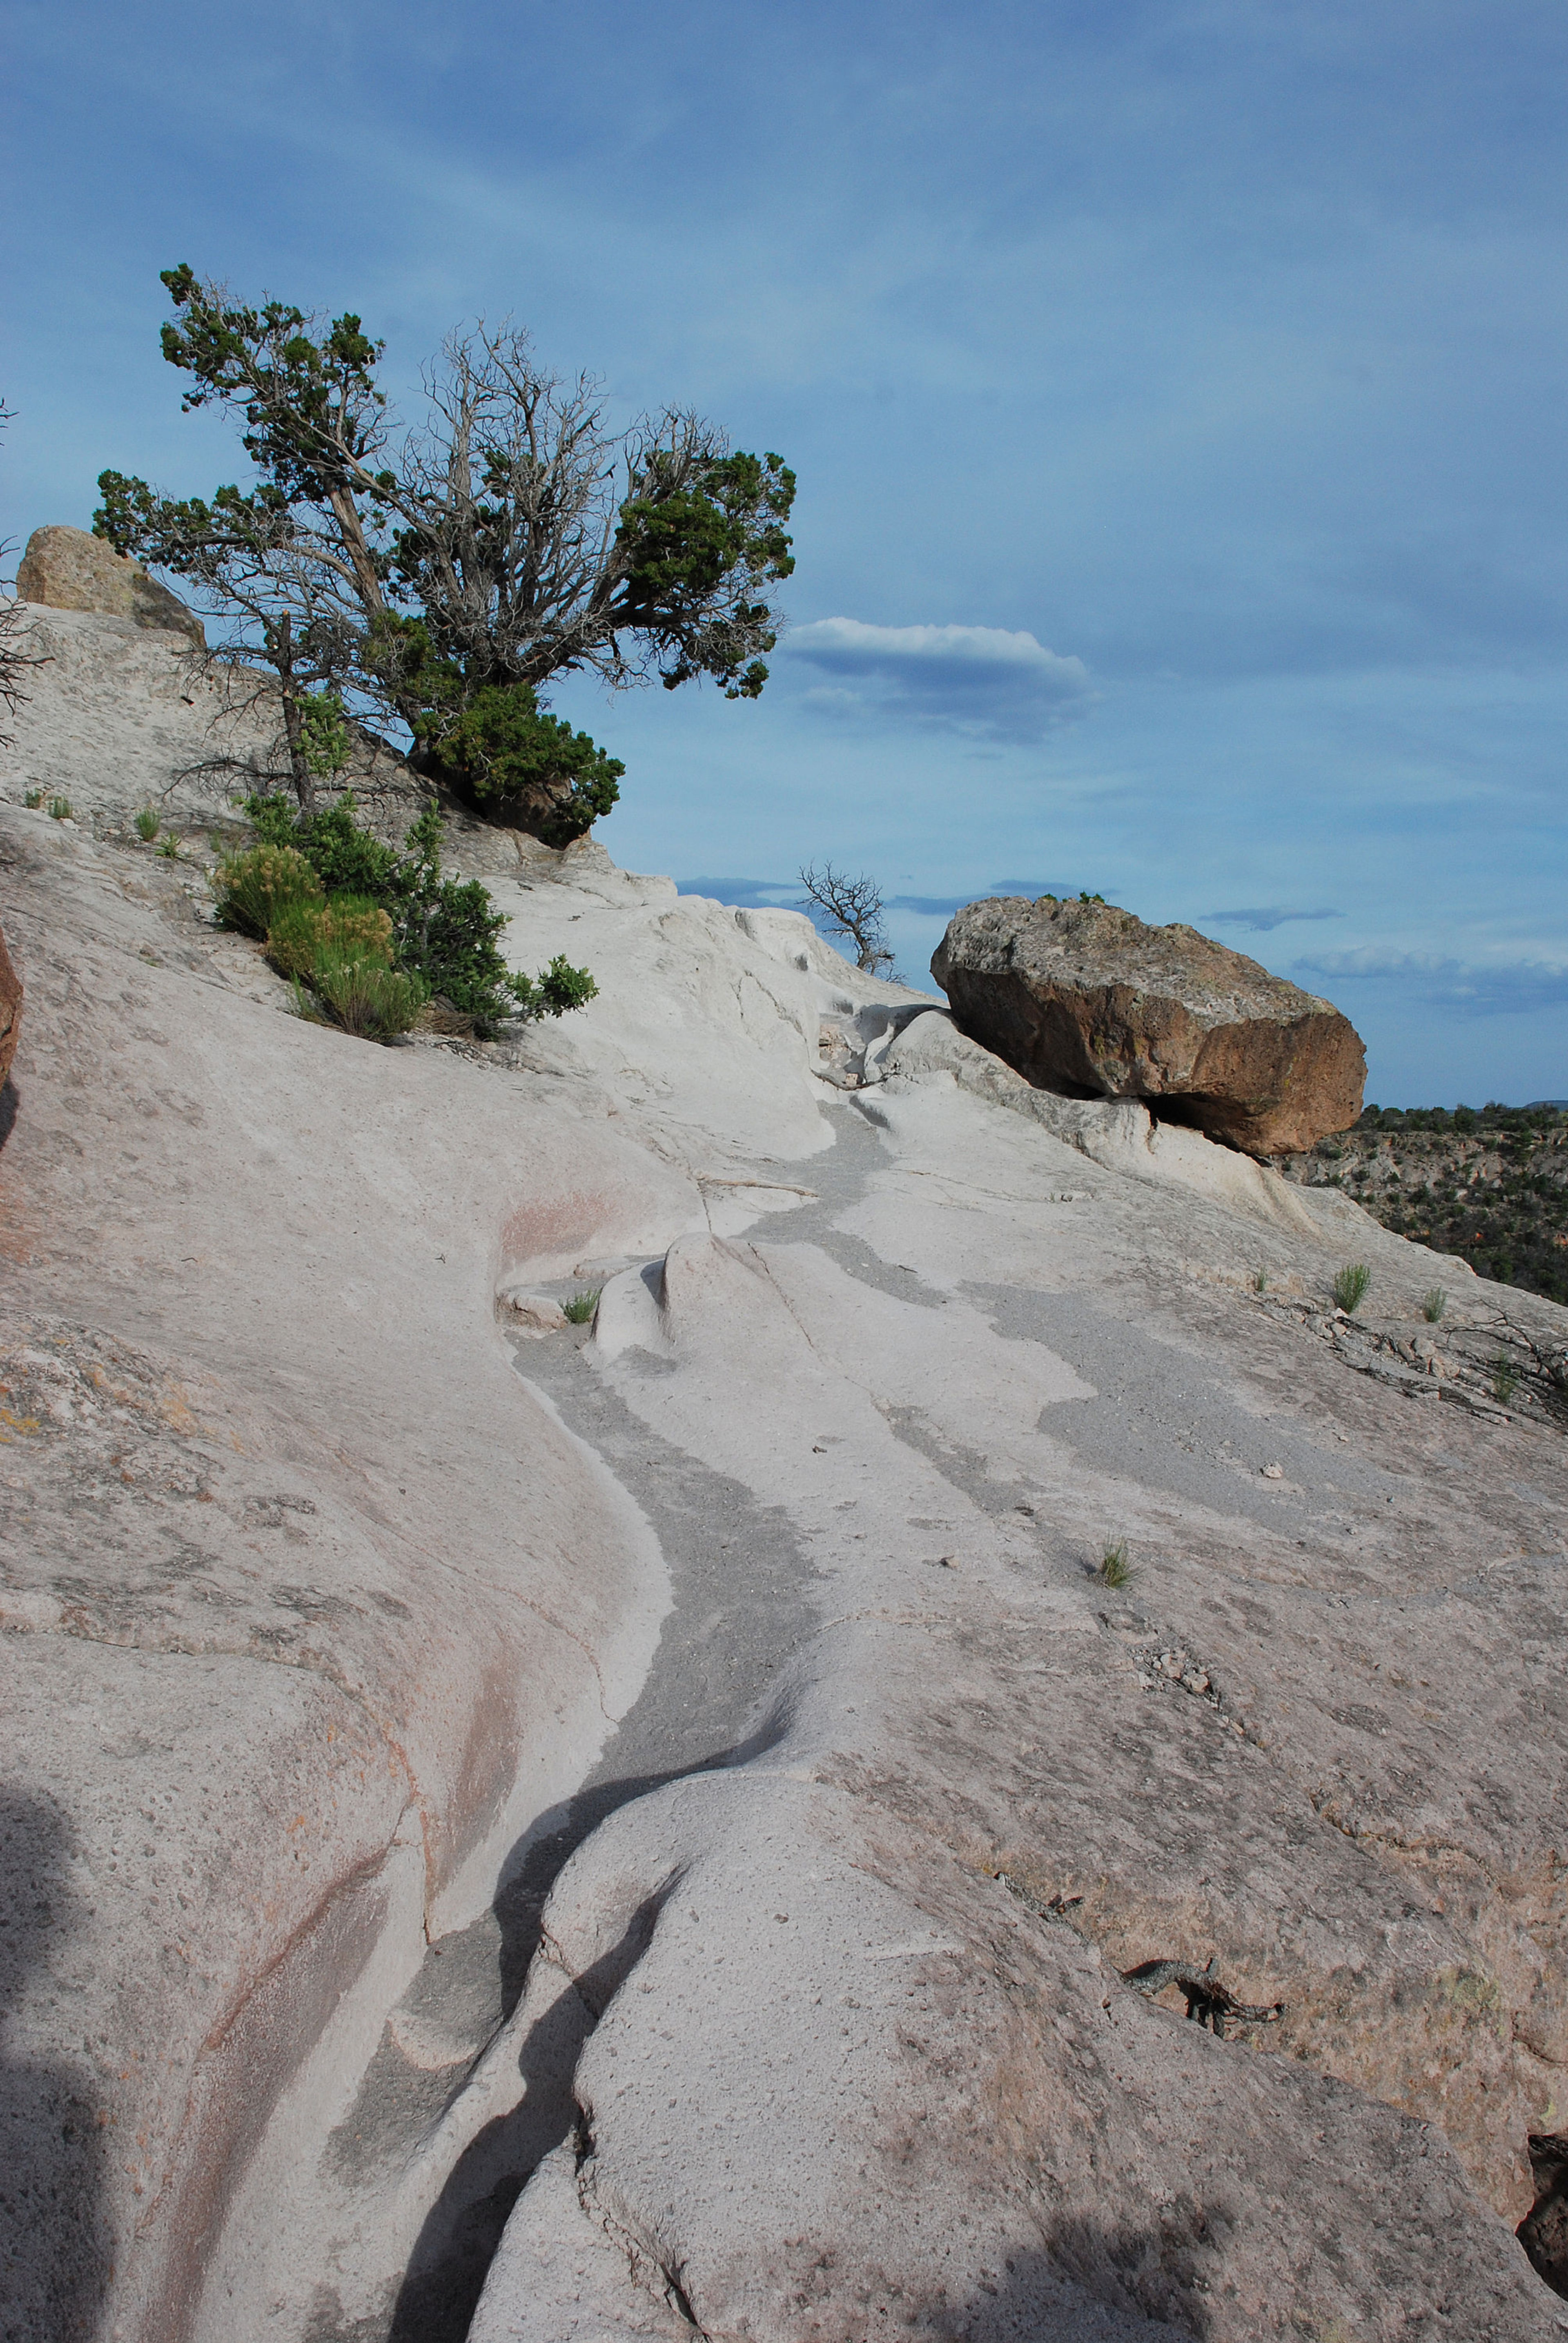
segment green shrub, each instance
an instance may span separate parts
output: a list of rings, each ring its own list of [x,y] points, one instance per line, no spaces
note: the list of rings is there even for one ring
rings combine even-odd
[[[306,857],[288,845],[265,843],[222,862],[216,880],[219,924],[265,940],[278,915],[289,905],[323,900],[324,891],[320,879]]]
[[[615,805],[624,766],[565,720],[542,710],[534,687],[523,682],[498,683],[467,674],[459,663],[438,654],[424,622],[387,614],[373,628],[367,646],[372,665],[405,708],[419,703],[411,723],[422,768],[489,816],[514,820],[555,848],[565,847]]]
[[[508,975],[505,980],[522,1014],[530,1021],[546,1015],[559,1017],[597,997],[598,986],[588,970],[573,967],[558,954],[536,980],[518,971]]]
[[[330,691],[305,696],[300,719],[300,746],[307,769],[317,779],[334,779],[348,761],[351,743],[345,707],[339,696]]]
[[[509,975],[497,940],[507,925],[505,915],[497,912],[481,881],[442,880],[436,873],[427,884],[417,883],[404,901],[397,923],[398,962],[417,971],[430,988],[463,1013],[474,1017],[477,1030],[492,1029],[507,1016],[530,1013],[523,1001],[515,1002]]]
[[[159,854],[166,859],[176,860],[181,859],[178,840],[171,832],[163,838],[156,850]]]
[[[565,1317],[573,1324],[583,1324],[592,1321],[599,1298],[599,1289],[579,1292],[563,1304]]]
[[[365,956],[337,957],[328,950],[320,954],[308,980],[317,1000],[336,1024],[355,1036],[384,1042],[409,1030],[416,1023],[430,995],[420,980]]]
[[[160,818],[151,807],[145,807],[135,816],[135,827],[138,835],[144,842],[151,843],[157,835],[160,826]]]
[[[245,807],[266,849],[302,856],[336,904],[344,894],[385,910],[390,923],[393,963],[474,1023],[475,1032],[487,1036],[506,1019],[563,1015],[595,996],[592,976],[558,957],[536,979],[509,972],[497,941],[507,924],[480,881],[443,879],[438,865],[443,817],[432,802],[409,830],[401,856],[358,826],[351,792],[329,809],[306,820],[279,794],[251,798]]]
[[[49,799],[47,809],[50,817],[57,821],[75,819],[71,801],[64,796],[56,795]]]
[[[1104,1585],[1112,1588],[1120,1588],[1126,1584],[1131,1575],[1131,1567],[1126,1541],[1106,1542],[1097,1573]]]
[[[1499,1352],[1492,1362],[1492,1385],[1493,1396],[1500,1404],[1507,1406],[1513,1399],[1520,1379],[1518,1365],[1507,1354]]]
[[[1436,1323],[1442,1318],[1446,1306],[1446,1292],[1442,1289],[1432,1288],[1425,1294],[1422,1303],[1422,1314],[1428,1323]]]
[[[1364,1298],[1371,1282],[1371,1271],[1363,1262],[1345,1265],[1336,1275],[1333,1285],[1333,1298],[1338,1307],[1348,1314],[1353,1313]]]
[[[41,789],[34,789],[25,791],[24,799],[25,806],[29,809],[40,809],[43,804],[43,792]]]
[[[286,905],[271,924],[266,940],[267,957],[282,973],[309,980],[317,963],[362,958],[389,968],[392,963],[392,923],[388,913],[365,898],[338,895],[325,904],[305,901]]]

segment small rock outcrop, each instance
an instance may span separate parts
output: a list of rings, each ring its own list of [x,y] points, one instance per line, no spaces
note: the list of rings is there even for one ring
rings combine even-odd
[[[203,648],[206,647],[203,623],[177,597],[148,576],[140,564],[116,554],[106,540],[68,526],[46,526],[32,532],[17,572],[16,589],[20,600],[52,608],[127,618],[145,628],[184,633]]]
[[[1299,1149],[1353,1123],[1361,1109],[1365,1073],[1364,1048],[1351,1023],[1334,1008],[1181,923],[1152,928],[1118,906],[1048,897],[989,899],[968,906],[952,920],[930,965],[961,1029],[1040,1087],[1082,1097],[1160,1101],[1163,1113],[1260,1158]]]
[[[23,996],[22,983],[8,955],[3,932],[0,932],[0,1088],[6,1082],[16,1048]]]

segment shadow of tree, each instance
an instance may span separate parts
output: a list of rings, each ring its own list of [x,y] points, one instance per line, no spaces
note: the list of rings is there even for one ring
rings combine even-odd
[[[0,2336],[37,2343],[74,2343],[95,2334],[111,2270],[105,2186],[105,2145],[91,2077],[58,2060],[31,2059],[22,2051],[0,2058]],[[80,1907],[67,1874],[68,1834],[64,1818],[49,1801],[22,1789],[0,1789],[0,1871],[6,1887],[0,1911],[0,2009],[10,2041],[21,2035],[30,2000],[29,1977],[45,1968],[71,1931]]]
[[[500,1927],[502,2005],[508,2016],[520,1997],[538,1940],[540,1916],[555,1882],[574,1853],[608,1816],[622,1807],[676,1781],[739,1767],[777,1745],[788,1729],[788,1713],[778,1709],[746,1740],[678,1766],[590,1781],[559,1810],[560,1821],[532,1837],[507,1866],[493,1908]]]

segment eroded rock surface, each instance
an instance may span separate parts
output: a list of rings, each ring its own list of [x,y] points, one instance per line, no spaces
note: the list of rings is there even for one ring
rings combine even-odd
[[[1544,1344],[1568,1320],[1553,1303],[1462,1275],[1336,1196],[1302,1190],[1131,1101],[1033,1091],[936,1006],[850,970],[794,915],[739,912],[615,869],[496,848],[514,962],[590,966],[600,995],[582,1014],[494,1046],[429,1039],[384,1051],[304,1023],[244,940],[216,934],[194,867],[117,843],[114,774],[169,699],[104,697],[72,799],[92,804],[103,835],[0,806],[7,925],[29,978],[15,1074],[18,1116],[0,1154],[0,1729],[10,1958],[0,2111],[20,2252],[0,2266],[0,2325],[126,2343],[622,2343],[700,2332],[750,2343],[1558,2342],[1567,2306],[1514,2235],[1536,2204],[1568,2066],[1568,1466],[1553,1421],[1443,1403],[1446,1379],[1410,1364],[1424,1294],[1449,1287],[1449,1317],[1483,1337],[1504,1300]],[[1162,1961],[1279,2018],[1220,2037],[1127,1974]],[[65,762],[65,665],[39,675],[33,740]],[[1329,1300],[1347,1260],[1373,1282],[1352,1325]],[[562,1328],[556,1306],[602,1288],[593,1326]]]
[[[1184,924],[1151,928],[1118,906],[1048,898],[993,898],[969,906],[953,919],[930,964],[963,1031],[1038,1085],[1082,1097],[1158,1101],[1162,1112],[1259,1157],[1300,1149],[1350,1125],[1361,1111],[1366,1061],[1359,1036],[1340,1011]]]
[[[68,526],[46,526],[32,532],[17,572],[16,591],[22,600],[51,608],[127,618],[139,628],[180,633],[205,648],[205,629],[199,618],[171,591],[149,577],[142,564],[118,555],[105,539]]]

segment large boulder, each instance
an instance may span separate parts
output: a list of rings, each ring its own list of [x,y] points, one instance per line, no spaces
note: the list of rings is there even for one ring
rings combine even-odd
[[[951,921],[930,965],[960,1028],[1039,1086],[1076,1096],[1159,1101],[1160,1112],[1261,1158],[1295,1150],[1351,1125],[1362,1111],[1365,1051],[1352,1024],[1334,1008],[1182,923],[1153,928],[1115,905],[1047,897],[989,899],[968,906]]]
[[[145,628],[184,633],[205,649],[205,630],[199,618],[168,589],[149,577],[140,564],[116,554],[105,539],[68,526],[46,526],[33,531],[16,575],[16,592],[21,600],[51,608],[124,618]]]
[[[8,1078],[16,1046],[23,998],[23,986],[7,952],[3,932],[0,932],[0,1088]]]

